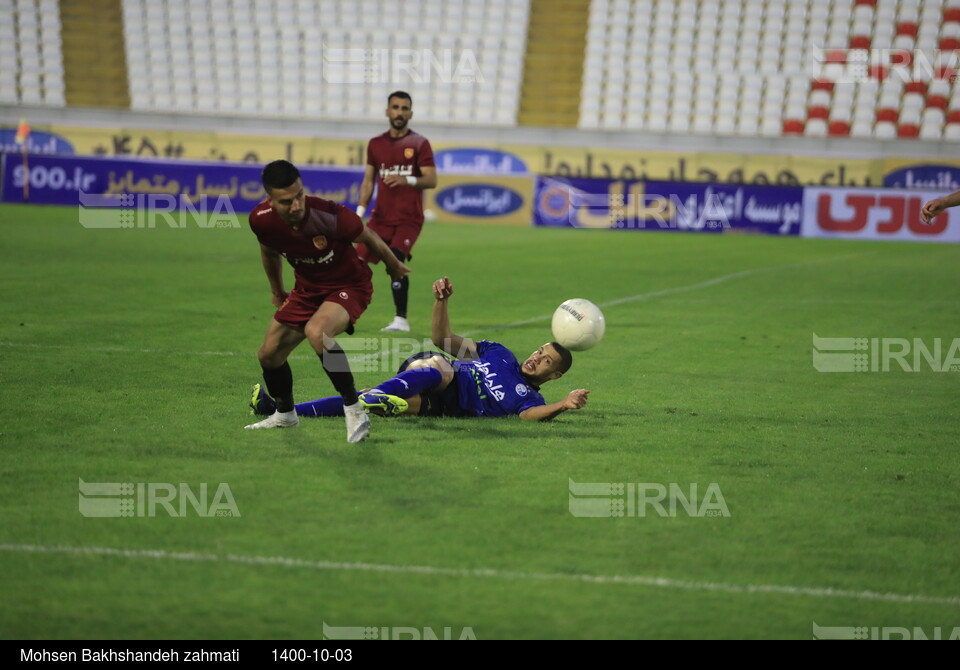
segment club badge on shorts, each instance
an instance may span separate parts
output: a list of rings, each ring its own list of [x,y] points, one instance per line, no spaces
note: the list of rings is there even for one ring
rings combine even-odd
[[[322,250],[326,248],[327,244],[327,240],[325,236],[320,235],[313,238],[312,241],[314,245],[318,250]]]

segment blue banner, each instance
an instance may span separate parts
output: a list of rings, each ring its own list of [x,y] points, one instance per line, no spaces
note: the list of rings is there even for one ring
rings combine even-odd
[[[468,174],[473,175],[492,174],[503,175],[526,174],[528,169],[524,161],[518,155],[494,149],[458,147],[440,150],[435,152],[435,162],[438,172],[445,174]]]
[[[217,202],[221,210],[229,208],[239,215],[249,213],[265,196],[261,182],[261,166],[247,163],[191,162],[180,160],[97,158],[91,157],[31,155],[27,158],[29,180],[20,154],[3,154],[0,201],[13,203],[24,202],[24,186],[27,181],[29,202],[41,204],[78,205],[85,204],[80,196],[102,196],[131,203],[133,195],[138,205],[166,205],[170,203],[195,212],[201,204],[210,207]],[[298,165],[306,193],[337,202],[355,209],[364,173],[363,168],[339,168]]]
[[[892,171],[885,175],[883,179],[883,186],[893,188],[916,189],[927,189],[952,192],[960,189],[960,169],[956,166],[932,164],[916,164],[907,167]]]
[[[27,138],[26,147],[27,152],[31,154],[75,154],[73,145],[60,135],[38,130],[31,130]],[[15,142],[17,127],[10,128],[0,128],[0,153],[23,153],[23,146]]]
[[[655,181],[638,181],[542,177],[536,179],[534,195],[534,226],[673,231],[721,232],[729,230],[784,235],[798,235],[803,217],[803,187],[790,187]]]

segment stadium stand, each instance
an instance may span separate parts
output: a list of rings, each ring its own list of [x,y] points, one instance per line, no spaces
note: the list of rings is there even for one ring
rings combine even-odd
[[[95,0],[0,0],[0,104],[110,106],[146,111],[366,120],[380,120],[387,89],[404,88],[413,95],[420,118],[465,125],[538,126],[769,138],[791,136],[942,140],[960,139],[960,0],[591,0],[521,0],[404,0]]]
[[[63,61],[61,47],[59,6],[57,0],[0,0],[0,103],[65,106],[65,95]]]
[[[200,3],[184,0],[122,0],[132,109],[186,112],[245,113],[271,116],[381,119],[389,90],[402,88],[413,95],[416,112],[426,118],[466,124],[516,125],[529,7],[529,1],[486,0],[482,2],[410,0],[400,3],[383,0],[339,2],[332,0],[212,0]]]
[[[785,135],[892,138],[954,139],[960,136],[960,88],[955,84],[960,43],[960,0],[593,0],[590,4],[579,127],[770,137]]]

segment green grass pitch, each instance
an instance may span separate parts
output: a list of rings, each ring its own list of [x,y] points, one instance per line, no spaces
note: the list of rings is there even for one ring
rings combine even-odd
[[[411,337],[429,337],[430,282],[447,273],[456,286],[450,309],[454,331],[501,341],[522,357],[550,338],[549,315],[565,298],[586,297],[604,307],[607,335],[595,349],[577,355],[569,375],[543,388],[549,402],[580,386],[591,389],[589,405],[554,421],[374,419],[369,441],[348,446],[341,418],[305,420],[297,431],[245,431],[247,390],[260,376],[255,354],[272,311],[254,237],[247,228],[85,229],[71,207],[0,207],[3,296],[0,318],[0,515],[1,637],[7,639],[322,639],[324,626],[470,633],[478,639],[812,638],[814,627],[899,627],[947,637],[960,623],[960,411],[960,372],[936,372],[923,358],[916,371],[828,373],[814,369],[812,336],[941,340],[943,359],[960,331],[957,246],[812,240],[729,235],[560,230],[429,223],[411,261]],[[79,513],[78,482],[120,482],[228,486],[240,516],[169,515],[93,518]],[[584,517],[573,515],[569,482],[628,484],[607,497],[622,501],[639,484],[718,490],[730,515],[662,514],[650,503],[624,508],[624,516]],[[332,387],[304,344],[291,359],[299,401],[330,394]],[[374,299],[353,338],[378,338],[392,314],[388,280],[378,265]],[[368,368],[355,373],[360,388],[389,374]]]

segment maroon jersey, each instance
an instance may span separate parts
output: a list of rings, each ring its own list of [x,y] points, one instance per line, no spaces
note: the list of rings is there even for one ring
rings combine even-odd
[[[299,225],[295,228],[281,219],[266,199],[250,213],[249,224],[260,243],[281,253],[295,270],[296,286],[315,292],[330,291],[346,287],[370,284],[372,273],[367,264],[360,260],[352,243],[363,231],[363,221],[352,211],[336,203],[309,195],[305,199],[305,214]]]
[[[435,167],[433,152],[430,143],[424,136],[412,131],[399,138],[392,138],[389,131],[370,140],[367,149],[367,163],[375,168],[378,176],[378,187],[376,204],[371,214],[371,221],[376,224],[385,225],[401,225],[407,223],[423,224],[423,197],[420,189],[402,185],[392,188],[386,187],[383,183],[383,178],[391,174],[418,177],[422,176],[421,167]]]

